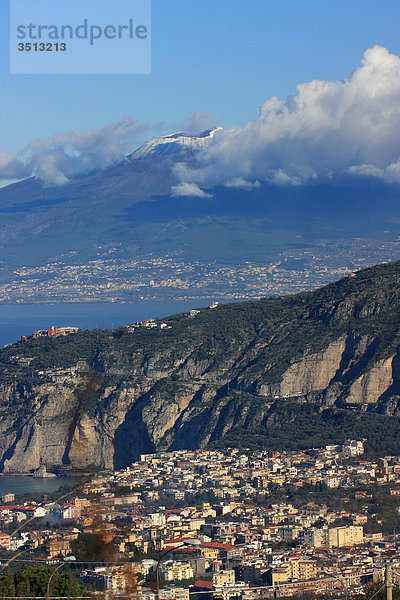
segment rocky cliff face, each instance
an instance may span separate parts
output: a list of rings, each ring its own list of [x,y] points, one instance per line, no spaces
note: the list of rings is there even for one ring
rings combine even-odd
[[[303,401],[316,402],[318,397],[330,396],[329,402],[325,399],[324,404],[333,404],[340,399],[345,403],[379,406],[394,385],[400,385],[398,368],[400,358],[396,355],[379,361],[368,370],[346,383],[338,379],[346,350],[346,338],[340,337],[319,354],[307,354],[299,361],[294,363],[283,373],[282,380],[259,385],[257,395],[264,407],[255,414],[246,402],[234,408],[230,405],[233,393],[240,396],[241,385],[230,380],[227,373],[221,374],[218,387],[204,372],[204,364],[199,365],[196,373],[202,380],[170,381],[154,376],[140,382],[123,382],[116,385],[104,385],[105,374],[80,373],[73,369],[56,374],[57,383],[52,382],[53,371],[40,376],[32,388],[12,383],[2,385],[1,392],[0,466],[4,472],[27,472],[39,468],[43,463],[50,471],[64,466],[82,470],[92,467],[110,467],[127,465],[141,453],[170,448],[203,446],[239,426],[252,426],[263,421],[277,398],[295,398]],[[97,377],[93,392],[96,396],[96,405],[89,408],[85,406],[85,396],[89,387],[93,387],[92,377]],[[390,414],[400,416],[398,405]],[[192,363],[190,372],[196,372],[196,364]],[[40,378],[51,380],[40,383]],[[184,375],[189,376],[185,366]]]
[[[282,382],[259,387],[262,394],[275,395],[285,398],[306,396],[312,392],[325,390],[339,369],[343,354],[346,347],[346,339],[342,337],[333,342],[323,351],[317,354],[307,354],[299,361],[294,363],[283,373]]]
[[[170,330],[147,331],[140,329],[130,335],[125,329],[95,335],[86,331],[64,340],[41,340],[4,349],[0,357],[0,470],[4,472],[30,472],[45,464],[48,470],[123,467],[143,453],[160,449],[193,448],[215,443],[237,432],[268,436],[277,426],[285,428],[295,417],[293,411],[285,415],[282,408],[291,403],[309,407],[318,415],[330,409],[335,414],[358,410],[361,420],[372,412],[397,419],[400,415],[400,342],[395,324],[400,305],[395,291],[398,287],[392,271],[400,276],[398,264],[383,270],[389,273],[389,290],[382,294],[382,282],[371,291],[371,270],[364,271],[367,285],[359,275],[356,294],[351,291],[351,279],[309,294],[220,307],[211,311],[206,309],[194,318],[183,315],[170,317]],[[20,355],[31,357],[33,367],[19,366]],[[44,366],[46,359],[57,366]]]

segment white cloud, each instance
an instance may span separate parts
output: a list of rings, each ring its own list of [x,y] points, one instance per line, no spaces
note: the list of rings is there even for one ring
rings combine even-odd
[[[217,126],[218,124],[214,118],[208,113],[195,112],[191,112],[188,120],[183,123],[182,129],[187,132],[196,134],[206,130],[211,129]]]
[[[4,153],[0,153],[0,177],[6,179],[15,179],[27,177],[30,175],[30,169],[26,167],[26,165],[15,157]]]
[[[369,164],[364,164],[350,167],[347,171],[350,174],[363,176],[374,177],[381,179],[389,183],[400,183],[400,159],[383,168],[379,168],[373,165]]]
[[[370,164],[360,164],[362,165],[352,166],[347,169],[347,173],[354,175],[383,178],[384,170]]]
[[[133,143],[137,136],[147,130],[147,126],[140,124],[131,117],[124,117],[117,122],[108,124],[101,129],[81,130],[76,130],[64,133],[58,133],[49,138],[40,138],[32,142],[16,157],[5,154],[0,154],[0,178],[8,179],[28,177],[34,175],[49,185],[64,185],[72,176],[98,168],[104,168],[122,159],[132,147]]]
[[[317,80],[297,85],[297,94],[282,101],[273,96],[263,104],[258,118],[244,126],[231,127],[218,132],[210,145],[198,154],[195,167],[182,163],[176,166],[176,173],[180,181],[200,185],[212,185],[223,184],[242,179],[246,181],[266,180],[279,184],[297,184],[350,172],[356,175],[374,175],[388,182],[399,181],[400,139],[400,58],[381,46],[375,46],[365,52],[361,65],[346,80],[331,82]]]
[[[261,186],[261,182],[257,180],[253,182],[245,180],[243,177],[236,177],[226,182],[225,185],[226,187],[239,188],[244,190],[248,190],[248,191]]]
[[[212,196],[211,194],[207,193],[203,190],[197,185],[192,183],[183,182],[179,184],[171,187],[171,195],[177,197],[184,196],[189,197],[187,196],[202,198],[211,198]]]
[[[272,173],[269,178],[271,182],[277,185],[282,186],[299,185],[303,182],[299,176],[291,176],[281,169],[277,170]],[[310,177],[315,178],[311,174]]]
[[[385,180],[391,183],[400,183],[400,159],[396,161],[387,166],[385,170],[384,177]]]

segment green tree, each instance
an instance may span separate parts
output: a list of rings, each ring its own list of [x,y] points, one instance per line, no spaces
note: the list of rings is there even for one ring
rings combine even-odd
[[[50,577],[54,571],[53,569],[41,566],[23,565],[19,570],[13,573],[10,569],[0,575],[0,599],[3,598],[17,596],[23,597],[36,596],[46,596],[47,588]],[[87,591],[70,573],[55,573],[51,583],[51,594],[63,596],[72,598],[76,596],[87,595]]]

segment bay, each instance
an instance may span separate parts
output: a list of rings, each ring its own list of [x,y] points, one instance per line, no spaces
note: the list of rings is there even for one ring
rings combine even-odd
[[[68,477],[42,478],[37,478],[26,476],[6,476],[0,476],[0,496],[6,493],[23,494],[35,493],[40,494],[48,494],[57,491],[60,487],[65,485],[72,486],[79,482],[78,478]]]
[[[172,314],[182,312],[190,309],[209,305],[213,300],[188,300],[184,301],[171,301],[159,302],[153,301],[129,303],[72,303],[38,304],[0,304],[0,347],[18,341],[22,335],[29,335],[39,329],[47,329],[50,325],[65,326],[73,326],[88,329],[100,328],[104,329],[117,327],[150,318],[162,318]]]

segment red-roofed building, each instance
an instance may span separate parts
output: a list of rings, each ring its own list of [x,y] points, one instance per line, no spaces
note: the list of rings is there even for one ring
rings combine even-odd
[[[213,588],[213,583],[212,581],[202,580],[196,580],[194,587],[199,590],[212,590]]]

